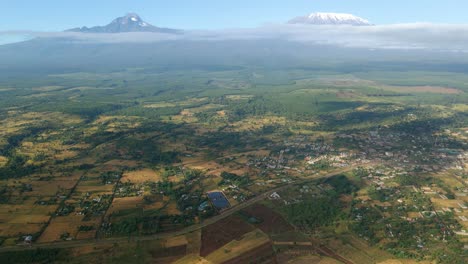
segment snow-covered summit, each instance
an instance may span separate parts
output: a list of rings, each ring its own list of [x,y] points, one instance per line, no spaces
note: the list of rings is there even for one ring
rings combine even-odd
[[[129,13],[125,16],[114,19],[111,23],[125,25],[130,24],[134,24],[140,26],[142,26],[143,23],[146,23],[135,13]]]
[[[323,13],[319,12],[317,13],[313,13],[309,15],[297,17],[289,21],[288,23],[293,24],[303,24],[324,25],[343,25],[364,26],[368,26],[373,25],[369,21],[360,17],[351,14],[339,13]]]
[[[152,25],[146,22],[140,18],[140,16],[135,13],[129,13],[122,17],[117,18],[107,25],[103,26],[97,26],[89,28],[87,27],[76,28],[68,30],[68,31],[88,33],[113,33],[136,32],[148,32],[171,33],[181,33],[181,31],[172,29],[164,28],[160,28]]]

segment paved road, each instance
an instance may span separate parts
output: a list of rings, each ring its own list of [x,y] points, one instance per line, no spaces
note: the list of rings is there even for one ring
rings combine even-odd
[[[329,177],[346,172],[350,171],[361,165],[354,165],[322,175],[316,175],[292,182],[270,190],[262,194],[260,194],[249,200],[228,209],[224,211],[220,214],[205,220],[202,223],[193,225],[177,231],[152,235],[129,237],[120,237],[97,239],[66,241],[61,241],[46,243],[41,243],[29,245],[19,245],[4,247],[0,247],[0,252],[16,251],[25,250],[53,248],[70,248],[89,245],[99,245],[108,244],[131,241],[143,241],[163,239],[186,234],[202,229],[202,228],[215,223],[235,213],[269,197],[274,192],[278,192],[290,186],[302,184],[315,180]],[[368,166],[372,164],[364,164],[364,166]]]

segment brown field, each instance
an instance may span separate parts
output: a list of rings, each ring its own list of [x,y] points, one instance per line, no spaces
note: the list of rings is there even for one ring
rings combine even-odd
[[[101,116],[99,119],[92,123],[98,127],[104,127],[106,132],[110,132],[125,131],[131,129],[138,128],[141,124],[141,118],[136,116]],[[90,132],[97,130],[95,128],[91,128]]]
[[[211,175],[220,176],[223,171],[236,174],[240,176],[241,176],[252,171],[250,168],[251,167],[243,166],[238,166],[232,167],[234,166],[231,166],[227,167],[223,167],[215,170],[211,170],[209,173],[209,175]]]
[[[415,219],[418,218],[422,217],[421,216],[419,212],[408,212],[407,215],[407,217]]]
[[[49,160],[53,159],[58,160],[63,160],[67,158],[72,158],[76,156],[80,153],[77,149],[85,149],[89,147],[89,146],[85,144],[77,145],[63,145],[61,141],[56,140],[54,141],[49,141],[45,143],[25,142],[24,141],[17,151],[33,159],[37,156],[38,153],[48,156],[45,160],[40,162],[34,161],[35,164],[45,163]]]
[[[141,207],[143,202],[143,197],[141,196],[139,197],[132,197],[114,198],[106,214],[107,215],[124,210],[130,209],[137,208]]]
[[[61,181],[52,180],[50,181],[31,181],[30,183],[32,186],[32,192],[27,193],[32,196],[38,196],[42,197],[47,196],[52,197],[50,196],[55,196],[58,191],[69,190],[74,186],[76,182],[72,180],[71,181],[67,180]]]
[[[102,194],[112,194],[114,186],[112,185],[94,185],[96,186],[90,185],[85,185],[79,184],[76,189],[75,192],[76,193],[85,193]]]
[[[143,170],[129,171],[124,173],[121,179],[121,183],[122,182],[143,183],[148,181],[152,181],[156,182],[162,180],[161,175],[159,172],[155,172],[154,170],[150,169],[141,169]]]
[[[178,236],[166,239],[164,246],[167,248],[186,245],[188,244],[188,242],[187,238],[183,235],[182,236]]]
[[[434,176],[440,179],[452,188],[463,188],[464,186],[464,185],[461,181],[454,177],[457,177],[446,173],[441,173],[441,174]]]
[[[221,178],[217,176],[214,175],[210,175],[210,176],[203,179],[203,185],[206,191],[207,190],[213,190],[219,188],[218,184],[221,180]]]
[[[81,231],[76,234],[76,235],[75,239],[80,240],[90,239],[95,238],[96,234],[96,230],[93,230],[89,231],[85,231],[87,232]],[[87,222],[86,225],[88,225]]]
[[[188,242],[187,247],[187,254],[192,254],[199,255],[201,247],[201,230],[197,230],[197,231],[187,234],[185,236]]]
[[[186,152],[187,150],[187,146],[185,145],[189,143],[182,140],[178,140],[177,142],[168,142],[165,144],[161,146],[161,151],[173,151]]]
[[[38,240],[38,242],[48,242],[59,241],[61,234],[68,232],[70,235],[70,237],[76,238],[78,231],[78,227],[82,225],[90,225],[91,223],[82,221],[83,217],[82,215],[77,215],[71,214],[68,216],[62,216],[53,218],[50,223],[41,235]]]
[[[163,210],[163,213],[169,215],[177,215],[181,214],[181,213],[177,207],[176,201],[170,201]]]
[[[237,95],[226,95],[226,98],[232,100],[246,100],[254,97],[254,95],[244,94],[241,94]]]
[[[16,235],[22,234],[26,235],[28,234],[32,234],[36,233],[40,231],[44,225],[45,224],[26,224],[4,223],[0,223],[0,236],[5,237],[18,236]]]
[[[29,197],[21,197],[22,201],[23,199],[22,205],[32,206],[37,205],[35,204],[39,201],[39,197],[35,197],[31,196]],[[18,199],[20,199],[19,196]]]
[[[205,171],[210,172],[221,169],[224,167],[218,163],[214,161],[208,161],[200,157],[192,157],[190,158],[182,158],[182,162],[183,166],[193,169],[201,170]]]
[[[163,208],[166,203],[167,202],[161,199],[161,201],[157,201],[152,203],[153,204],[143,204],[143,209],[148,211],[149,210],[158,210],[162,208]]]
[[[58,176],[54,177],[54,180],[61,181],[69,181],[76,182],[83,174],[83,172],[81,171],[76,171],[69,175]]]
[[[244,220],[237,216],[231,216],[206,227],[202,229],[201,241],[201,245],[200,256],[205,257],[221,247],[226,244],[233,240],[241,238],[245,234],[254,230],[254,227],[245,222]]]
[[[142,119],[140,118],[142,117],[134,116],[108,116],[101,115],[98,119],[93,122],[95,124],[107,124],[113,122],[131,122]]]
[[[234,131],[238,132],[249,131],[255,131],[260,129],[264,126],[271,125],[285,125],[286,123],[286,118],[282,117],[272,116],[268,116],[263,118],[252,117],[246,118],[240,121],[236,122],[232,124],[233,130]]]
[[[463,201],[461,200],[449,200],[432,197],[431,200],[432,203],[439,207],[444,208],[444,207],[455,208],[461,209],[459,205],[459,203],[463,204]]]
[[[48,205],[44,206],[40,205],[0,205],[0,220],[5,221],[11,221],[16,218],[19,219],[27,219],[27,217],[31,217],[31,220],[38,220],[38,219],[42,220],[42,217],[46,217],[50,214],[55,212],[58,206],[59,205]]]
[[[37,214],[28,214],[24,215],[20,214],[13,214],[12,219],[7,223],[16,224],[42,224],[47,223],[50,218],[50,216],[49,215]]]
[[[186,256],[172,263],[175,264],[214,264],[199,256],[197,255],[199,254],[189,254],[191,255],[186,255]]]
[[[216,112],[218,116],[222,118],[226,117],[226,111],[225,110],[221,110]]]
[[[354,236],[348,235],[350,236],[346,236],[346,242],[339,240],[329,240],[327,246],[337,254],[343,257],[356,263],[364,264],[369,263],[375,263],[389,259],[390,259],[394,256],[376,247],[372,247],[368,245],[365,241],[359,239]]]
[[[267,235],[260,230],[257,229],[245,234],[238,239],[233,240],[222,247],[211,253],[207,256],[205,258],[213,263],[228,263],[229,260],[235,261],[231,263],[242,263],[235,260],[243,260],[242,255],[254,249],[254,252],[251,252],[247,257],[252,255],[258,247],[262,252],[266,248],[259,248],[267,244],[268,246],[266,249],[272,251],[270,241]]]
[[[193,116],[193,114],[187,111],[180,111],[182,112],[178,115],[174,115],[170,117],[170,123],[180,124],[181,123],[194,123],[198,122],[198,120],[197,118]]]
[[[293,227],[279,214],[275,212],[271,209],[263,205],[259,204],[256,204],[252,206],[245,209],[244,210],[247,214],[256,218],[262,221],[260,224],[255,224],[256,227],[260,229],[264,232],[269,234],[274,233],[279,233],[291,231],[293,230]]]
[[[275,253],[272,247],[271,243],[266,243],[258,247],[252,249],[236,257],[225,262],[223,263],[226,264],[234,264],[255,263],[274,264],[278,263],[276,259]]]
[[[8,161],[8,158],[4,156],[1,156],[0,154],[0,166],[4,166]]]
[[[463,93],[462,91],[454,88],[445,87],[437,86],[395,86],[381,85],[383,86],[379,86],[379,88],[386,90],[397,92],[408,93],[412,92],[419,93],[428,93],[447,94],[458,94]]]
[[[163,102],[159,102],[161,103],[155,103],[145,104],[144,107],[147,108],[159,108],[176,107],[177,105],[177,103]]]
[[[160,248],[154,249],[149,252],[151,254],[153,263],[159,263],[163,264],[168,263],[172,263],[177,260],[186,255],[186,245],[182,245],[182,246],[171,247],[167,248]]]
[[[138,166],[138,162],[137,161],[129,160],[110,160],[103,164],[116,167],[134,167]]]

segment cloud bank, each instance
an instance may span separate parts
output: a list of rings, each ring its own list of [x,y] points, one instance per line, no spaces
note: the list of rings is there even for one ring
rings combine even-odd
[[[196,31],[187,31],[182,34],[135,33],[94,34],[88,33],[66,32],[42,32],[18,31],[0,32],[0,44],[16,42],[33,38],[62,38],[84,43],[149,43],[167,41],[216,41],[239,40],[283,40],[304,43],[375,49],[418,49],[452,51],[459,51],[464,52],[468,51],[468,25],[463,24],[457,25],[449,24],[414,23],[412,24],[401,24],[357,27],[353,26],[328,26],[277,24],[271,24],[256,28]]]

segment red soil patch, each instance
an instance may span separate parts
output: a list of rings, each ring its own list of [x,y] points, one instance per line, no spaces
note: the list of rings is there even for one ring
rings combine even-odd
[[[260,204],[256,204],[249,207],[244,210],[249,216],[252,216],[263,222],[254,225],[267,234],[281,233],[290,231],[295,230],[282,216],[266,206]]]
[[[237,216],[231,216],[208,226],[202,229],[201,242],[200,256],[204,257],[208,255],[216,250],[220,248],[224,245],[235,239],[239,239],[245,234],[254,230],[255,228],[247,223],[241,218]]]

